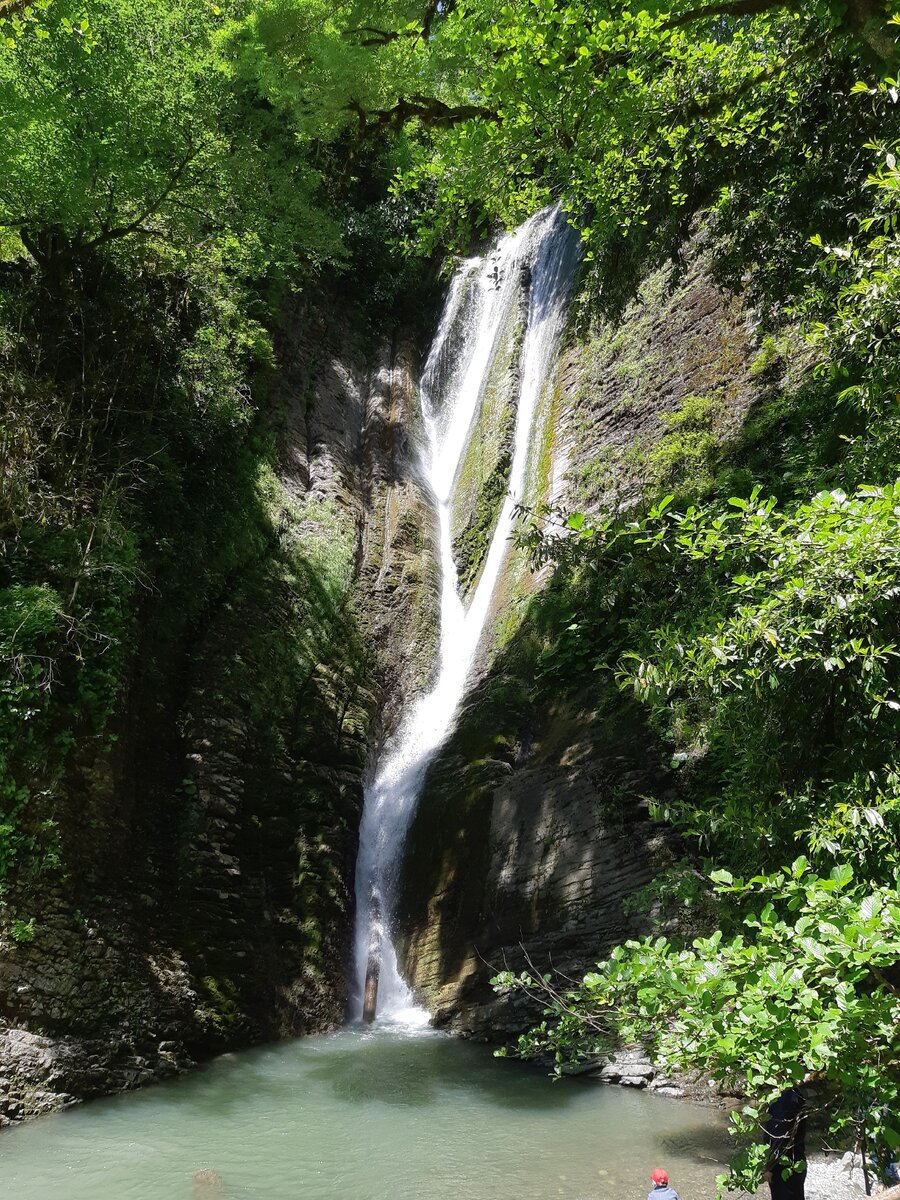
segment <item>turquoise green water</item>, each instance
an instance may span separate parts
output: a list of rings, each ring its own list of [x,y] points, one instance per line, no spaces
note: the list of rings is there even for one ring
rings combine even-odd
[[[652,1166],[665,1165],[683,1200],[710,1196],[724,1153],[722,1115],[713,1110],[579,1079],[555,1083],[542,1073],[493,1058],[489,1050],[425,1030],[414,1033],[378,1029],[311,1038],[224,1057],[182,1079],[135,1093],[89,1104],[0,1134],[0,1196],[13,1200],[194,1200],[193,1174],[204,1167],[214,1169],[224,1182],[216,1200],[518,1200],[645,1200]]]

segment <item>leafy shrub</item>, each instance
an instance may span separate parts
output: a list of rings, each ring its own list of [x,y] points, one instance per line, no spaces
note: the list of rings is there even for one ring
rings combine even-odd
[[[661,419],[667,431],[650,452],[649,463],[652,478],[657,486],[668,487],[676,486],[683,490],[700,490],[708,484],[719,453],[720,438],[716,434],[723,410],[721,402],[714,399],[688,395],[675,412],[663,415]]]
[[[828,1134],[833,1138],[858,1129],[861,1111],[866,1134],[880,1159],[890,1161],[890,1151],[900,1147],[900,1080],[893,1071],[898,998],[886,974],[900,957],[900,906],[896,879],[875,889],[856,880],[850,866],[836,867],[826,878],[813,874],[802,856],[786,871],[742,881],[721,870],[712,875],[718,893],[726,900],[738,895],[753,906],[733,938],[718,931],[681,948],[662,936],[620,946],[574,989],[556,995],[549,976],[500,974],[493,982],[501,989],[521,989],[546,1002],[546,1020],[519,1041],[520,1054],[552,1053],[559,1071],[570,1062],[608,1051],[620,1041],[645,1043],[664,1070],[701,1071],[731,1087],[738,1083],[749,1100],[732,1118],[733,1130],[746,1146],[719,1185],[756,1191],[769,1149],[757,1136],[768,1105],[791,1082],[800,1082],[808,1072],[832,1085],[838,1098],[827,1115]]]

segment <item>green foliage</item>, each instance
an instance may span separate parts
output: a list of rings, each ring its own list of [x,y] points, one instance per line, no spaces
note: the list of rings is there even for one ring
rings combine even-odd
[[[651,798],[652,815],[673,822],[694,855],[693,875],[662,878],[653,898],[673,921],[670,937],[627,944],[572,991],[548,976],[499,977],[498,986],[521,988],[546,1007],[545,1019],[517,1047],[525,1055],[553,1053],[559,1066],[603,1052],[620,1040],[641,1040],[672,1068],[700,1069],[747,1094],[734,1130],[746,1146],[733,1165],[731,1186],[756,1187],[766,1149],[751,1142],[767,1103],[787,1084],[812,1071],[824,1080],[825,1111],[819,1114],[832,1138],[869,1137],[881,1162],[900,1141],[898,1031],[900,780],[896,754],[900,680],[897,598],[900,593],[900,483],[896,480],[900,328],[896,160],[890,147],[873,146],[881,165],[868,182],[869,210],[842,245],[818,244],[819,262],[788,286],[796,301],[785,315],[808,337],[815,365],[798,386],[752,414],[744,433],[729,447],[698,445],[705,469],[672,472],[671,493],[631,514],[565,515],[566,538],[535,530],[524,537],[537,563],[555,563],[556,637],[547,636],[544,673],[558,681],[595,672],[598,703],[606,711],[610,675],[644,705],[670,759],[675,785],[662,803]],[[695,863],[702,856],[711,867],[715,891],[698,884]],[[760,482],[735,495],[732,484],[750,464]],[[780,352],[774,335],[756,370],[766,372]],[[702,411],[691,433],[702,438],[709,414]],[[718,932],[697,938],[699,920]],[[748,863],[762,873],[744,883]]]
[[[896,168],[898,144],[880,142],[868,148],[877,154],[877,170],[868,177],[868,207],[852,240],[842,245],[825,247],[820,236],[812,240],[823,251],[815,274],[798,308],[805,320],[811,341],[821,357],[820,373],[834,381],[840,403],[863,414],[869,427],[869,436],[859,438],[855,446],[856,469],[876,478],[891,470],[898,459],[898,396],[900,392],[900,361],[895,344],[900,319],[900,225],[897,220],[900,203],[900,171]]]
[[[691,861],[681,860],[665,870],[644,887],[623,901],[623,909],[627,915],[638,914],[654,917],[662,923],[678,929],[681,935],[700,934],[712,928],[728,929],[731,915],[718,896],[710,889],[708,880]],[[650,814],[653,820],[666,819],[662,807],[651,799]]]
[[[50,870],[59,864],[53,819],[26,811],[33,791],[45,792],[59,779],[79,733],[83,736],[102,735],[117,699],[132,616],[130,606],[136,581],[134,537],[102,509],[90,523],[47,534],[26,525],[0,556],[0,571],[45,579],[39,584],[14,583],[0,591],[0,657],[4,666],[0,702],[0,893],[19,852],[25,850],[36,870]]]
[[[774,499],[761,500],[759,487],[746,499],[730,498],[731,512],[690,509],[684,515],[666,508],[636,532],[637,545],[652,544],[711,566],[722,585],[716,597],[716,627],[708,634],[696,629],[689,645],[684,645],[665,630],[654,644],[652,658],[638,662],[631,676],[638,691],[671,695],[679,690],[718,697],[735,691],[760,697],[779,686],[781,673],[802,674],[808,669],[828,675],[847,672],[847,687],[857,691],[851,700],[869,716],[878,717],[882,704],[897,710],[887,671],[897,647],[885,638],[900,573],[898,552],[900,485],[862,490],[850,497],[841,492],[823,492],[788,515],[777,510]]]
[[[207,976],[202,981],[202,1012],[209,1025],[211,1035],[223,1044],[227,1044],[229,1035],[233,1036],[242,1019],[236,988],[233,982],[226,977]]]
[[[670,811],[705,849],[736,858],[758,838],[769,842],[774,853],[790,853],[799,846],[826,857],[849,853],[867,856],[869,877],[883,877],[897,866],[898,804],[894,748],[898,710],[896,599],[900,585],[898,486],[865,489],[850,498],[840,492],[823,493],[788,515],[754,491],[748,500],[732,499],[730,511],[691,509],[681,515],[662,503],[651,516],[613,535],[633,539],[634,551],[700,565],[692,606],[677,623],[652,631],[645,651],[625,653],[619,675],[642,698],[693,732],[693,751],[727,764],[716,802],[704,797]],[[769,747],[793,746],[789,762],[778,762]],[[806,713],[801,742],[795,734],[796,712]]]
[[[10,928],[11,935],[17,943],[24,944],[30,943],[34,940],[36,932],[36,921],[33,917],[26,921],[19,919],[13,921]]]
[[[662,416],[662,420],[667,432],[652,449],[649,456],[649,465],[653,476],[658,485],[664,487],[675,485],[693,491],[702,491],[709,480],[718,454],[721,439],[716,436],[717,421],[722,415],[722,404],[713,399],[687,395],[676,412]]]
[[[650,707],[658,727],[673,745],[681,789],[664,814],[679,823],[699,849],[731,864],[751,860],[772,869],[800,853],[811,853],[820,869],[849,854],[872,880],[886,881],[897,867],[898,813],[896,742],[898,690],[896,597],[900,588],[900,492],[894,478],[898,345],[896,169],[885,152],[883,169],[871,178],[872,212],[849,247],[826,254],[798,310],[818,358],[812,389],[832,399],[832,420],[841,433],[843,477],[876,479],[850,492],[837,487],[779,505],[757,485],[746,498],[712,499],[677,511],[671,493],[638,518],[569,516],[569,539],[547,539],[537,531],[527,539],[537,560],[550,557],[566,568],[559,586],[574,592],[558,644],[548,646],[548,668],[566,670],[589,649]],[[711,479],[688,475],[690,490],[716,493],[729,482],[728,456],[705,447],[712,406],[691,399],[669,423],[705,456]],[[814,478],[817,464],[806,441],[806,471]],[[781,483],[779,460],[769,455],[769,471]],[[661,456],[668,462],[673,456],[663,438]],[[820,421],[826,412],[814,398]]]
[[[22,805],[27,795],[14,774],[12,754],[18,749],[21,754],[21,738],[32,745],[25,750],[34,752],[36,736],[34,731],[47,707],[53,659],[45,652],[52,646],[58,646],[64,634],[61,619],[60,598],[46,586],[25,587],[16,585],[0,591],[0,651],[4,661],[3,681],[0,685],[3,717],[3,738],[0,753],[0,792],[6,817]],[[0,862],[0,878],[7,872],[9,854],[7,846]],[[4,825],[4,845],[11,831]]]
[[[459,573],[460,587],[463,592],[467,591],[475,582],[482,565],[496,520],[506,495],[512,455],[507,451],[503,451],[496,466],[477,493],[474,510],[469,521],[456,541],[454,549]]]
[[[144,690],[163,689],[166,673],[230,594],[273,615],[253,631],[249,653],[277,665],[270,673],[239,663],[249,716],[269,733],[273,757],[293,723],[297,754],[312,721],[303,704],[346,713],[351,701],[337,698],[360,657],[346,600],[354,567],[355,533],[322,503],[288,514],[273,471],[279,453],[270,431],[268,377],[274,363],[273,332],[291,290],[313,288],[321,270],[355,267],[359,290],[392,303],[410,273],[390,262],[391,238],[401,237],[412,207],[386,194],[399,149],[380,138],[359,145],[350,97],[381,104],[392,54],[387,49],[378,68],[371,50],[346,35],[348,22],[367,23],[364,11],[301,0],[222,5],[95,0],[85,6],[39,2],[0,10],[0,489],[0,889],[37,887],[43,874],[72,868],[66,787],[128,725],[129,683],[139,672]],[[384,15],[409,19],[402,3]]]
[[[228,6],[97,0],[75,25],[54,5],[40,37],[21,37],[0,53],[0,101],[4,114],[0,200],[0,223],[18,229],[28,249],[51,276],[92,247],[124,245],[123,253],[148,255],[157,271],[203,262],[205,270],[260,274],[274,266],[335,257],[339,235],[315,201],[320,178],[306,161],[294,129],[275,112],[249,102],[245,81],[239,78],[233,43],[238,34]]]
[[[436,27],[422,69],[451,116],[413,148],[412,166],[401,175],[402,187],[434,192],[433,212],[420,230],[426,245],[461,228],[464,240],[482,221],[515,222],[541,205],[562,198],[573,214],[589,214],[584,234],[588,256],[596,262],[599,303],[614,309],[628,299],[644,269],[678,250],[699,208],[714,212],[723,272],[734,281],[746,280],[748,263],[756,268],[748,283],[768,302],[785,300],[785,266],[810,263],[808,237],[826,229],[842,230],[847,209],[861,193],[865,172],[860,131],[876,132],[892,106],[883,92],[873,98],[849,93],[854,79],[889,73],[896,61],[896,40],[883,12],[824,3],[790,9],[775,3],[756,6],[751,16],[732,6],[651,3],[635,11],[618,5],[598,6],[578,0],[504,3],[470,0],[453,5]],[[827,155],[820,145],[821,130],[830,130]]]
[[[834,868],[826,878],[812,873],[805,859],[799,857],[789,870],[744,881],[721,869],[712,876],[718,891],[726,900],[736,896],[753,904],[735,937],[725,938],[720,931],[681,947],[662,937],[622,945],[574,990],[560,997],[550,995],[545,1021],[519,1042],[521,1054],[552,1053],[559,1069],[577,1058],[605,1051],[618,1040],[646,1043],[664,1069],[704,1071],[714,1079],[742,1087],[748,1102],[733,1118],[734,1131],[745,1141],[756,1135],[767,1106],[786,1086],[812,1072],[827,1085],[832,1098],[827,1115],[828,1134],[837,1138],[858,1121],[861,1107],[867,1115],[867,1133],[877,1149],[900,1146],[897,1024],[900,1014],[897,991],[885,975],[900,957],[900,911],[896,879],[879,888],[857,882],[850,866]],[[733,1164],[727,1186],[753,1191],[759,1186],[766,1146],[750,1144]],[[550,980],[527,974],[517,979],[508,974],[497,977],[497,987],[520,987],[547,999]]]

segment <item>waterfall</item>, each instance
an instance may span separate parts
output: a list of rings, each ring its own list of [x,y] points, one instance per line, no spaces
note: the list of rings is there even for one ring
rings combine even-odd
[[[356,909],[354,997],[357,1017],[362,1013],[365,976],[370,953],[380,954],[378,1014],[396,1020],[425,1018],[400,975],[391,935],[391,918],[404,839],[429,764],[450,733],[488,616],[508,549],[515,507],[523,498],[534,414],[564,326],[570,284],[578,254],[578,239],[556,207],[541,212],[499,242],[492,255],[466,260],[453,279],[421,381],[421,400],[425,432],[422,468],[437,510],[440,553],[440,635],[436,680],[428,692],[414,701],[385,748],[364,799],[356,873]],[[519,297],[522,271],[530,269],[528,312],[521,352],[519,393],[509,485],[474,592],[466,608],[460,596],[452,549],[450,510],[455,487],[504,325]]]

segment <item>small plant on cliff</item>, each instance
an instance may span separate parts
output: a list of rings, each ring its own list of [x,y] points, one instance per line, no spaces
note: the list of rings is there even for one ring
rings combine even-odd
[[[36,932],[36,921],[33,917],[27,920],[19,919],[14,920],[11,925],[10,930],[11,935],[14,941],[21,944],[27,944],[34,940]]]
[[[716,460],[720,452],[720,438],[717,434],[717,425],[723,414],[723,405],[712,397],[687,396],[676,411],[661,417],[666,432],[650,452],[649,467],[655,482],[662,487],[683,489],[695,493],[709,486]]]

